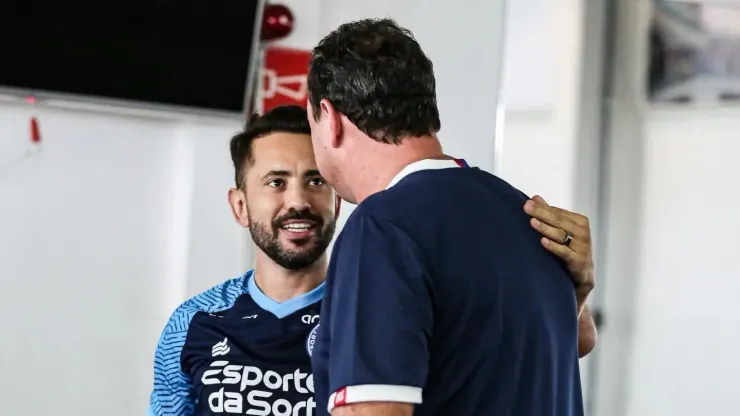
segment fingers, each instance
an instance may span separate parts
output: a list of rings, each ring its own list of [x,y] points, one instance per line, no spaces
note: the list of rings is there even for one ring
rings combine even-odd
[[[590,229],[587,218],[577,214],[555,207],[547,205],[543,198],[537,195],[525,203],[525,209],[532,217],[530,221],[531,226],[543,236],[542,245],[547,249],[555,254],[566,262],[571,270],[585,270],[591,261],[591,255],[592,251]],[[568,231],[574,237],[568,246],[563,245]],[[585,220],[585,226],[581,225],[584,223],[580,218]]]
[[[533,217],[530,221],[531,226],[553,244],[564,247],[568,249],[565,253],[575,252],[576,253],[590,253],[589,241],[590,240],[582,236],[578,236],[574,235],[571,242],[567,247],[563,244],[567,233],[562,229],[550,226],[534,218]],[[550,249],[547,245],[546,248]],[[561,254],[560,252],[555,254]]]
[[[536,195],[531,199],[533,200],[537,203],[540,203],[546,205],[544,206],[549,206],[545,200],[540,195]]]
[[[530,225],[543,236],[540,240],[543,247],[560,258],[566,263],[576,287],[589,292],[593,288],[594,280],[593,259],[589,221],[587,217],[572,212],[548,205],[544,199],[537,195],[524,204],[524,210],[531,216]],[[574,236],[568,247],[563,244],[568,231]]]
[[[566,237],[566,231],[560,228],[553,227],[541,221],[536,218],[531,218],[530,223],[532,227],[545,237],[559,244],[563,244]]]
[[[565,262],[571,274],[571,278],[577,286],[586,289],[590,292],[593,287],[593,267],[590,256],[578,250],[574,250],[571,246],[565,246],[554,242],[546,238],[542,238],[541,242],[545,249],[546,249],[560,258]]]
[[[560,244],[545,237],[544,236],[541,240],[542,245],[548,250],[565,261],[570,267],[571,265],[579,262],[578,255],[571,247]]]
[[[584,228],[590,228],[589,223],[588,217],[577,213],[566,210],[556,207],[550,206],[540,195],[535,195],[532,199],[537,205],[541,205],[540,209],[547,210],[545,209],[550,208],[556,215],[560,215],[566,218],[578,226]]]
[[[527,201],[524,206],[524,210],[531,216],[552,227],[571,232],[575,236],[590,237],[590,226],[587,217],[556,207],[547,205],[541,197],[536,196],[531,200]],[[564,239],[556,240],[562,242]]]

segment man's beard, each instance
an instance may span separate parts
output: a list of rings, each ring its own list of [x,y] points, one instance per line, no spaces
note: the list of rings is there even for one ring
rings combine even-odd
[[[249,218],[249,225],[250,233],[255,244],[271,259],[283,268],[291,270],[299,270],[312,265],[324,254],[333,237],[336,222],[332,220],[325,224],[323,218],[307,210],[301,211],[291,210],[286,214],[274,219],[270,227],[263,223],[256,222]],[[315,224],[314,235],[304,239],[295,239],[291,242],[303,250],[293,250],[285,248],[279,240],[279,231],[286,221],[302,219],[311,221]],[[305,247],[310,244],[310,247]]]

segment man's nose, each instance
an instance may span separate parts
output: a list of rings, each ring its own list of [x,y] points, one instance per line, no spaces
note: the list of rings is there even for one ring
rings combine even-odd
[[[310,208],[310,204],[307,191],[303,187],[297,186],[292,186],[286,190],[285,195],[285,208],[290,209],[294,209],[300,212],[309,208]]]

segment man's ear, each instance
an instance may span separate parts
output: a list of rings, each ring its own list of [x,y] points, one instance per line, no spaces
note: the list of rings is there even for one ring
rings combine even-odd
[[[341,145],[342,137],[342,115],[338,112],[330,101],[326,99],[322,99],[319,104],[319,108],[321,113],[320,117],[325,117],[325,128],[328,129],[329,139],[330,139],[328,145],[335,149]]]
[[[228,201],[235,220],[238,224],[245,228],[249,228],[249,218],[248,207],[246,201],[246,196],[243,190],[235,188],[231,188],[228,192]]]

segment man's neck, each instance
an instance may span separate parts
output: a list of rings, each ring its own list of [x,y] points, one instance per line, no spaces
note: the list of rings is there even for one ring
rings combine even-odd
[[[355,187],[355,195],[358,204],[368,197],[387,188],[393,179],[408,165],[426,159],[452,159],[444,154],[439,140],[433,136],[405,138],[399,145],[390,145],[385,143],[373,142],[369,143],[369,149],[363,153],[367,155],[362,174],[357,176],[359,180]]]
[[[256,265],[254,275],[255,282],[262,292],[271,299],[277,302],[283,302],[309,292],[317,287],[325,280],[326,272],[326,254],[310,266],[299,270],[289,270],[280,266],[262,252],[258,252]]]

